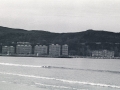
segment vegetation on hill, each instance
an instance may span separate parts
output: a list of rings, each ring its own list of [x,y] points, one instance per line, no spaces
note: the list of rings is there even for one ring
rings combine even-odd
[[[75,55],[82,55],[87,56],[85,55],[90,55],[91,50],[98,50],[105,49],[115,51],[115,55],[119,56],[120,48],[120,33],[117,33],[105,31],[100,30],[100,31],[93,30],[89,30],[81,32],[71,33],[54,33],[46,31],[38,30],[33,30],[29,31],[21,29],[16,29],[4,27],[0,26],[0,48],[3,45],[16,45],[17,42],[30,42],[33,46],[37,44],[43,44],[48,45],[53,43],[54,44],[60,44],[60,45],[64,44],[68,44],[69,46],[69,53]],[[1,48],[0,50],[1,52]]]

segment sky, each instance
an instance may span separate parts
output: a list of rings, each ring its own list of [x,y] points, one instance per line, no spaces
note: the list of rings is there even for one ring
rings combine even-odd
[[[120,0],[0,0],[0,26],[3,26],[13,28],[19,28],[29,30],[43,30],[53,32],[58,32],[62,33],[63,32],[79,32],[84,31],[89,29],[98,30],[102,30],[116,32],[120,32]]]

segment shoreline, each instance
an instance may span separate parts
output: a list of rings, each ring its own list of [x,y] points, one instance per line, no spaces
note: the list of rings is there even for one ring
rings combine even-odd
[[[96,59],[120,59],[120,57],[98,57],[84,56],[57,56],[43,55],[39,56],[33,55],[16,55],[18,54],[14,55],[10,55],[0,54],[0,56],[11,57],[36,57],[40,58],[38,57],[51,58],[83,58]]]

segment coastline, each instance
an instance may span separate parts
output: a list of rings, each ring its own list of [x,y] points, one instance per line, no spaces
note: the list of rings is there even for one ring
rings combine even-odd
[[[51,58],[83,58],[96,59],[120,59],[120,57],[99,57],[85,56],[73,56],[67,55],[69,56],[57,56],[43,55],[37,56],[33,54],[29,55],[20,55],[16,54],[12,55],[0,54],[0,56],[11,57],[36,57],[40,58],[38,57]]]

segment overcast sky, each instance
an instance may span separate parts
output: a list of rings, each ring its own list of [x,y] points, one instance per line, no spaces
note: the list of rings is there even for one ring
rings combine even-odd
[[[2,26],[14,28],[19,28],[29,30],[42,30],[54,32],[77,32],[84,31],[88,29],[103,30],[107,31],[120,32],[120,0],[0,0],[0,26]]]

